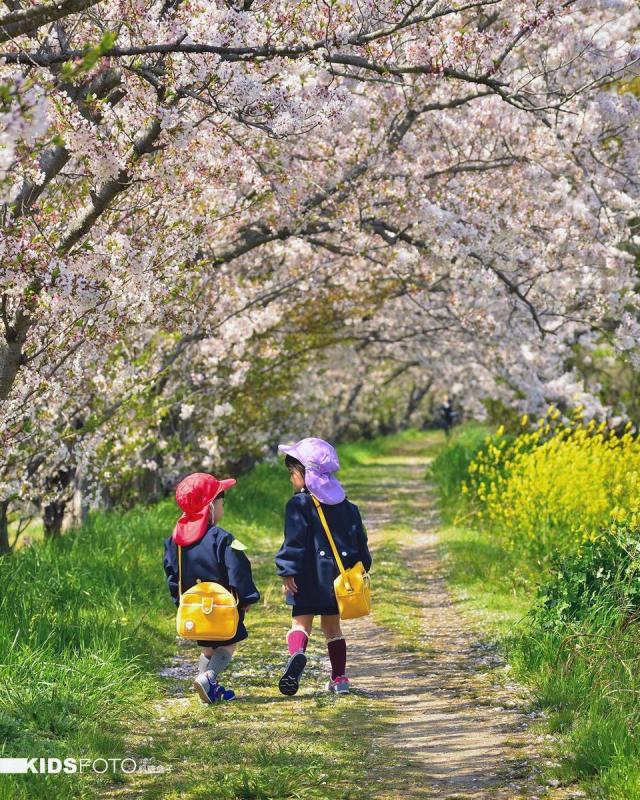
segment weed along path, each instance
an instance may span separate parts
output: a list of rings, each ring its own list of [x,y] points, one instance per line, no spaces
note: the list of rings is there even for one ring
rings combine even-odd
[[[348,670],[354,689],[349,697],[335,697],[324,692],[328,666],[323,636],[314,631],[309,648],[309,662],[299,694],[292,698],[280,696],[276,685],[286,658],[284,637],[290,621],[273,574],[273,555],[280,541],[279,518],[268,528],[246,526],[246,538],[263,600],[247,617],[251,637],[239,651],[224,680],[238,692],[238,700],[222,706],[203,706],[191,688],[197,651],[188,644],[179,644],[173,660],[158,673],[158,696],[149,699],[149,705],[123,721],[126,754],[150,767],[149,772],[123,776],[120,783],[105,783],[99,796],[113,798],[189,798],[227,800],[276,800],[280,798],[313,798],[317,800],[354,800],[363,796],[384,800],[442,798],[452,800],[515,800],[565,797],[536,779],[537,746],[523,710],[527,697],[509,682],[509,674],[500,658],[463,617],[448,596],[438,545],[437,514],[424,473],[441,436],[416,434],[345,448],[343,478],[349,494],[363,511],[374,555],[374,615],[344,624],[348,643]]]

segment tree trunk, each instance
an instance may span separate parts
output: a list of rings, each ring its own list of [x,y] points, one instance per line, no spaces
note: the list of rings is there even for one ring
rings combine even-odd
[[[4,341],[0,341],[0,404],[9,396],[22,361],[22,351],[31,322],[30,317],[20,310],[16,314],[13,324],[5,323],[6,335]],[[3,306],[2,311],[5,317],[5,299],[3,295],[2,302]]]
[[[80,527],[86,523],[89,509],[86,494],[87,482],[83,469],[79,468],[75,470],[73,482],[73,493],[71,503],[70,515],[71,527]]]
[[[66,501],[53,501],[43,507],[43,514],[44,532],[45,538],[58,538],[61,534],[66,504]]]
[[[5,555],[10,553],[9,537],[8,532],[8,514],[9,500],[0,501],[0,555]]]
[[[421,402],[430,389],[433,382],[430,379],[426,385],[420,388],[416,384],[412,387],[404,417],[404,424],[407,424],[410,420],[411,416],[416,412]]]
[[[75,470],[71,468],[64,468],[48,478],[46,482],[48,491],[56,490],[57,498],[47,503],[42,505],[42,512],[45,538],[56,538],[61,535],[66,506],[68,501],[67,490],[75,474]]]

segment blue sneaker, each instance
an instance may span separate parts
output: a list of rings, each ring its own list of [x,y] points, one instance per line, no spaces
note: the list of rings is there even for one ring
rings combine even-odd
[[[210,670],[197,676],[194,682],[194,687],[205,704],[212,704],[218,702],[234,700],[235,696],[235,692],[219,684],[215,679],[215,674]]]

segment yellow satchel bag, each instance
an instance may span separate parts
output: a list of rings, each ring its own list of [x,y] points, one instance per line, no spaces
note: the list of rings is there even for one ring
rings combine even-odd
[[[224,641],[235,637],[239,622],[238,601],[233,593],[217,582],[199,581],[192,587],[182,594],[182,579],[181,554],[182,548],[178,544],[179,592],[180,597],[176,620],[177,633],[186,639],[198,640]]]
[[[316,497],[311,495],[330,545],[339,570],[340,574],[334,581],[334,590],[341,619],[352,619],[368,615],[371,611],[371,597],[370,578],[364,567],[362,561],[357,562],[352,568],[345,569],[329,528],[322,508]]]

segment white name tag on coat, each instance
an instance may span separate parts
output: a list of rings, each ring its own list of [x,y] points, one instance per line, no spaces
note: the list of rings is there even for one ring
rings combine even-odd
[[[234,549],[243,551],[247,549],[246,545],[241,542],[237,539],[235,539],[231,542],[230,546]]]

